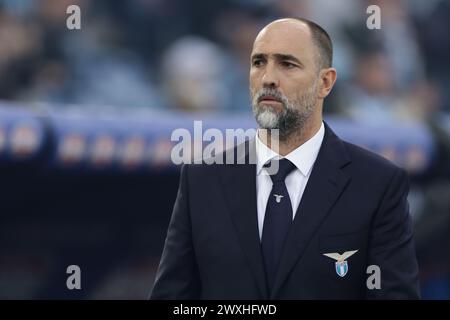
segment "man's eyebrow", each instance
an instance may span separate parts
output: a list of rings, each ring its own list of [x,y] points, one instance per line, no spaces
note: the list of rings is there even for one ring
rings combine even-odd
[[[276,58],[274,59],[281,61],[285,60],[292,61],[298,64],[303,67],[304,66],[302,62],[297,58],[294,56],[290,54],[286,54],[277,53],[273,54],[270,54]],[[268,54],[258,53],[256,53],[252,55],[251,60],[253,61],[257,59],[266,59],[268,58]]]
[[[292,61],[302,66],[303,66],[303,64],[299,59],[294,56],[290,54],[283,54],[275,53],[277,54],[273,54],[273,55],[276,59],[281,61],[285,60]]]
[[[257,53],[255,54],[253,54],[251,58],[252,61],[258,59],[267,59],[267,54]]]

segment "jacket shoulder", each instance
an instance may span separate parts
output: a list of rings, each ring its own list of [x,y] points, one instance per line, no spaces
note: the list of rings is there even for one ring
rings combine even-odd
[[[391,161],[382,156],[378,154],[351,143],[343,141],[343,143],[350,156],[352,160],[352,166],[365,175],[375,176],[373,178],[381,178],[385,176],[392,177],[396,173],[401,170],[404,175],[406,171]]]
[[[183,164],[183,167],[189,167],[189,171],[195,172],[199,172],[211,170],[216,170],[220,168],[228,167],[233,166],[237,164],[256,164],[256,155],[254,149],[254,142],[251,140],[246,140],[245,142],[241,143],[219,152],[215,155],[203,158],[199,161],[187,164]]]

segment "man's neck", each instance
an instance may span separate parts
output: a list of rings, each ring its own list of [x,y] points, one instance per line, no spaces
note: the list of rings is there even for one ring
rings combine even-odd
[[[303,144],[310,139],[319,131],[322,124],[322,119],[319,121],[309,121],[304,127],[285,138],[279,140],[279,146],[274,145],[272,149],[271,142],[271,138],[270,131],[267,130],[268,134],[259,134],[262,132],[258,129],[258,136],[261,141],[269,148],[276,152],[282,156],[285,156]],[[275,151],[274,149],[279,149]]]

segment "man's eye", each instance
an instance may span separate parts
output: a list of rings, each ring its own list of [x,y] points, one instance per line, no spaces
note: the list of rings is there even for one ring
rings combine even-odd
[[[262,60],[254,60],[252,65],[256,67],[258,67],[262,65]]]
[[[282,66],[288,68],[292,68],[296,66],[295,64],[285,61],[281,62]]]

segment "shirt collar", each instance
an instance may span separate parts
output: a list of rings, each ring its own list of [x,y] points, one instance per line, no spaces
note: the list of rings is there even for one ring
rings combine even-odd
[[[324,136],[325,130],[323,122],[322,122],[321,126],[314,136],[300,146],[295,149],[284,157],[275,152],[269,148],[260,140],[257,132],[255,139],[256,143],[257,167],[257,175],[259,175],[265,164],[272,159],[285,158],[291,161],[300,171],[305,177],[309,176],[320,149]]]

